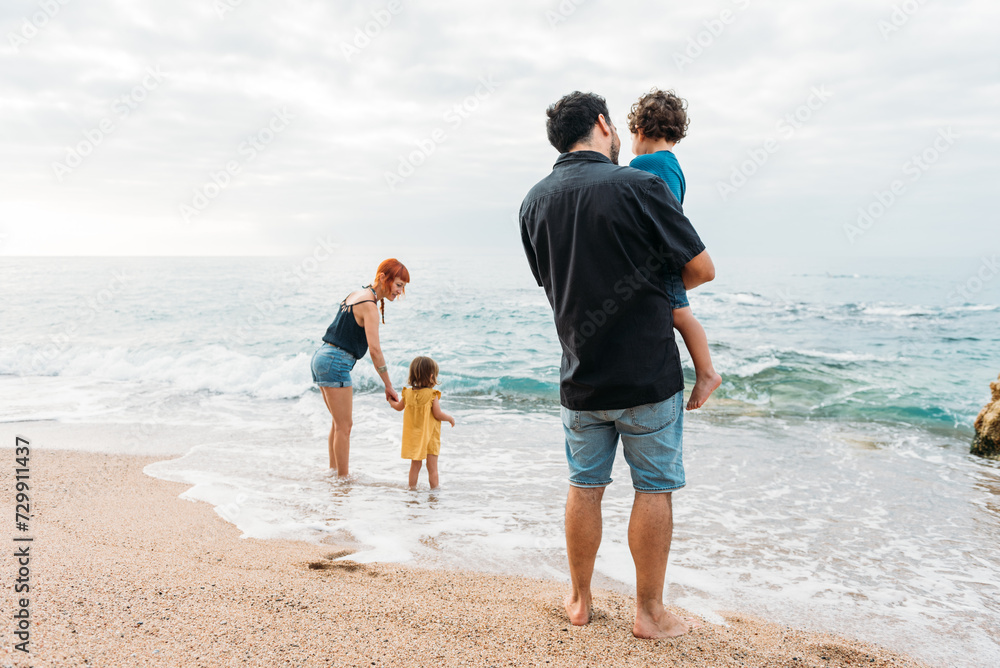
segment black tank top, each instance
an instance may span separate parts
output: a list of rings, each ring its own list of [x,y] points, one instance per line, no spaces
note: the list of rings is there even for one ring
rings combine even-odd
[[[322,340],[345,350],[358,359],[362,358],[368,350],[368,344],[365,329],[358,325],[353,313],[353,305],[361,303],[375,303],[375,300],[364,300],[348,305],[345,298],[340,304],[340,308],[332,323],[328,328]],[[373,297],[375,294],[372,289]]]

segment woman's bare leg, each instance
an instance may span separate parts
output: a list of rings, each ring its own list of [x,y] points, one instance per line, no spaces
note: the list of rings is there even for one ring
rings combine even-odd
[[[419,473],[422,465],[422,460],[411,460],[411,464],[410,468],[408,481],[410,490],[415,490],[417,486]]]
[[[349,462],[350,436],[352,428],[353,387],[320,387],[324,400],[331,414],[333,423],[328,441],[330,464],[330,469],[336,469],[340,478],[347,477],[349,473]]]
[[[333,408],[324,387],[320,387],[324,402],[331,414],[331,428],[328,438],[329,468],[336,471],[336,459],[334,451],[335,427],[335,422],[332,422]]]
[[[674,328],[680,332],[694,364],[696,376],[696,382],[687,405],[688,410],[700,408],[714,391],[721,385],[721,376],[715,371],[711,358],[706,334],[703,328],[695,317],[690,307],[686,307],[673,310]]]
[[[438,465],[438,455],[433,455],[427,454],[427,469],[429,482],[431,490],[439,488]]]

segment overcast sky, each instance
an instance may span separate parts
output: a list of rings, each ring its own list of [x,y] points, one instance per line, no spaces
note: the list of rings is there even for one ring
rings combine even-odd
[[[0,11],[0,255],[210,255],[301,254],[327,238],[345,246],[519,248],[516,213],[526,191],[549,171],[558,153],[545,140],[545,107],[575,89],[604,94],[623,138],[622,165],[632,158],[625,117],[631,103],[651,87],[671,88],[689,101],[690,135],[675,148],[689,184],[684,209],[714,254],[875,256],[882,255],[973,255],[1000,251],[996,201],[1000,98],[999,4],[990,0],[841,0],[830,2],[723,0],[695,3],[580,0],[473,3],[454,0],[325,2],[242,0],[46,0],[4,2]]]

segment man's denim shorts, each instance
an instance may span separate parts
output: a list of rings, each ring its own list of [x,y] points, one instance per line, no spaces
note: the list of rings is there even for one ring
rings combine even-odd
[[[561,413],[566,441],[566,453],[570,471],[569,481],[572,486],[586,488],[604,487],[612,482],[611,474],[620,436],[622,443],[624,456],[630,467],[633,486],[636,491],[654,493],[671,492],[686,485],[682,457],[683,395],[681,391],[663,401],[624,409],[579,411],[562,407]]]
[[[352,387],[350,372],[358,360],[350,353],[339,347],[324,343],[314,354],[311,361],[311,368],[313,380],[319,387]]]
[[[690,306],[686,291],[681,274],[678,272],[670,272],[666,277],[665,284],[667,295],[672,309],[676,309],[685,308]]]

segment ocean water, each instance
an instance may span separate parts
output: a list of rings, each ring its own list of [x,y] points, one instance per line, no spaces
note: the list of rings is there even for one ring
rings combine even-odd
[[[408,462],[399,458],[400,415],[387,406],[368,358],[357,364],[350,481],[339,481],[326,471],[329,416],[310,377],[309,360],[342,297],[368,280],[379,258],[346,250],[323,262],[307,258],[2,258],[0,264],[0,420],[20,433],[104,434],[79,439],[79,446],[140,453],[162,452],[165,439],[176,456],[146,467],[148,475],[193,485],[184,497],[206,501],[247,536],[354,544],[352,559],[521,574],[568,581],[561,516],[567,487],[558,402],[559,349],[547,302],[519,255],[400,254],[413,275],[405,299],[387,305],[381,341],[398,388],[413,355],[432,355],[442,368],[442,403],[459,424],[443,428],[440,491],[406,489]],[[831,631],[883,644],[941,666],[1000,666],[1000,464],[970,456],[971,425],[1000,369],[1000,278],[961,298],[954,288],[973,285],[980,260],[718,260],[719,279],[691,293],[692,307],[706,328],[723,385],[706,408],[685,414],[688,487],[675,494],[675,536],[668,570],[669,600],[718,622],[720,612],[736,610],[802,628]],[[597,584],[629,592],[635,583],[625,531],[633,492],[621,457],[604,504],[605,533],[597,564]]]

